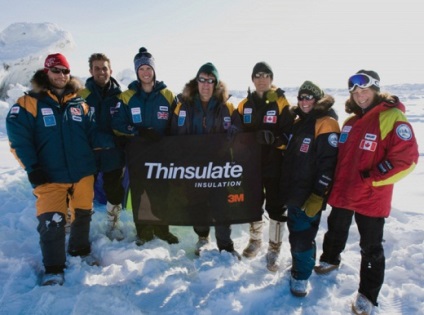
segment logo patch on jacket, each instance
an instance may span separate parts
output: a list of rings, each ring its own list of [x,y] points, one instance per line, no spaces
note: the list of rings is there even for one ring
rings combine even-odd
[[[141,123],[142,121],[141,113],[141,109],[138,107],[134,108],[131,108],[131,111],[133,123]]]
[[[54,115],[45,115],[47,116],[43,116],[43,119],[45,127],[51,127],[56,125],[56,123]]]
[[[377,142],[367,140],[363,139],[362,138],[359,148],[361,149],[370,151],[374,152],[376,150],[377,146]]]
[[[336,148],[338,145],[338,135],[335,133],[331,133],[328,137],[328,141],[330,145],[331,146]]]
[[[253,112],[252,108],[244,108],[243,113],[243,121],[245,124],[249,124],[252,123],[252,112]]]
[[[178,120],[178,126],[180,126],[180,127],[184,125],[185,124],[186,112],[185,110],[181,110],[179,113]]]
[[[223,117],[223,126],[226,131],[231,125],[231,117],[227,116],[225,117]]]
[[[20,110],[20,107],[18,106],[13,106],[10,111],[10,114],[18,114]]]
[[[309,151],[310,143],[311,143],[311,139],[309,138],[305,138],[303,141],[303,142],[300,147],[300,151],[306,153]]]
[[[168,120],[169,114],[168,112],[157,112],[157,118],[161,120]]]
[[[42,107],[41,112],[43,116],[48,115],[53,115],[53,110],[50,108],[43,108]]]
[[[81,116],[81,109],[73,107],[71,107],[70,110],[72,115],[74,115]]]
[[[400,139],[404,140],[406,141],[411,139],[412,137],[412,131],[408,124],[400,124],[396,129],[396,133]]]

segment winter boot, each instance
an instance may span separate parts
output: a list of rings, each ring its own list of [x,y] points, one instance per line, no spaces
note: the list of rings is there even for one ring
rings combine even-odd
[[[198,242],[196,243],[195,248],[195,255],[198,256],[200,255],[200,251],[208,244],[209,244],[209,237],[203,237],[199,236]]]
[[[169,244],[177,244],[180,242],[179,241],[178,237],[173,234],[169,231],[169,226],[165,225],[156,225],[153,227],[154,233],[154,235],[160,239],[165,241]]]
[[[257,221],[255,222],[250,223],[250,237],[249,242],[247,246],[243,251],[243,256],[245,257],[252,258],[256,256],[260,250],[261,249],[262,241],[262,233],[264,221]]]
[[[267,267],[269,271],[276,272],[279,268],[279,256],[282,240],[285,222],[281,222],[274,220],[270,219],[269,232],[269,246],[268,251],[266,255]]]
[[[305,297],[307,293],[308,280],[300,280],[296,279],[292,276],[291,275],[290,282],[290,290],[293,295],[297,297]]]
[[[152,225],[140,224],[136,224],[136,233],[137,231],[136,244],[137,246],[141,246],[150,241],[153,240],[154,236],[154,228]]]
[[[72,256],[85,256],[89,255],[91,251],[91,247],[89,239],[90,225],[92,210],[75,209],[75,219],[72,223],[68,246],[68,253]]]
[[[369,300],[363,294],[359,293],[358,293],[357,297],[354,303],[352,303],[352,312],[357,315],[370,315],[372,312],[374,307],[373,303]]]
[[[115,239],[119,241],[125,238],[120,228],[120,221],[119,221],[121,210],[121,205],[114,205],[108,202],[106,207],[107,211],[107,228],[106,233],[107,237],[111,240]]]

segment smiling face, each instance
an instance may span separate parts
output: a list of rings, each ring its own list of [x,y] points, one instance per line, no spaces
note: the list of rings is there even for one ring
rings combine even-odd
[[[357,105],[363,109],[365,109],[369,107],[373,103],[375,96],[377,92],[374,90],[370,88],[359,88],[357,87],[352,93],[351,91],[351,95],[354,101]]]
[[[299,107],[302,111],[303,112],[307,114],[312,110],[316,102],[312,95],[305,94],[301,94],[298,98],[298,105]]]
[[[62,90],[64,89],[67,84],[70,80],[70,73],[65,74],[62,70],[66,70],[67,68],[63,66],[59,65],[56,66],[48,70],[47,74],[49,81],[49,82],[53,89]]]
[[[153,68],[147,65],[143,65],[138,68],[137,74],[142,84],[144,84],[148,85],[153,83],[154,77],[154,72]]]
[[[103,87],[109,82],[112,72],[108,61],[104,60],[94,60],[92,63],[92,68],[89,70],[91,75],[93,76],[94,81],[98,86]]]

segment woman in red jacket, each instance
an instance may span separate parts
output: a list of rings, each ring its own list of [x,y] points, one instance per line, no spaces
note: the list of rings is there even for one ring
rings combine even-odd
[[[338,161],[335,172],[334,183],[328,202],[333,207],[328,219],[328,230],[325,235],[323,245],[323,252],[320,258],[320,265],[315,267],[315,273],[325,274],[338,268],[340,264],[340,254],[344,250],[353,215],[357,224],[360,236],[361,258],[360,281],[357,297],[351,308],[355,314],[371,314],[373,306],[377,306],[377,297],[384,281],[385,261],[383,245],[383,232],[385,220],[390,214],[393,185],[412,171],[418,160],[418,147],[412,128],[405,115],[405,107],[396,96],[380,92],[379,82],[380,78],[375,71],[360,70],[348,80],[350,96],[346,103],[346,112],[355,114],[346,120],[342,128],[339,143]]]

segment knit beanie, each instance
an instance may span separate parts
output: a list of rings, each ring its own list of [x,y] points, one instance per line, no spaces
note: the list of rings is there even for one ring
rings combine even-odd
[[[153,70],[155,73],[155,60],[153,56],[149,53],[145,47],[140,47],[139,52],[135,55],[134,60],[134,64],[135,72],[137,73],[139,68],[144,65],[146,65],[150,66]]]
[[[216,81],[216,85],[218,84],[219,80],[219,74],[217,69],[211,62],[207,62],[209,63],[206,63],[200,67],[197,73],[196,78],[198,77],[200,73],[204,73],[209,75],[213,75],[215,77]]]
[[[364,69],[357,71],[357,74],[365,74],[373,78],[378,81],[378,85],[380,83],[380,78],[377,72],[370,70],[362,70]],[[370,88],[373,89],[378,92],[379,90],[380,92],[380,87],[381,86],[373,84]]]
[[[271,79],[273,79],[273,72],[269,64],[265,62],[261,61],[263,62],[259,62],[254,66],[251,77],[252,77],[252,81],[255,75],[256,74],[261,72],[268,73],[271,75]]]
[[[324,96],[324,93],[322,89],[317,85],[310,81],[305,81],[301,86],[299,89],[298,96],[302,95],[303,94],[313,95],[314,99],[318,101],[319,100]]]
[[[55,67],[59,65],[65,67],[66,69],[70,69],[69,63],[68,62],[65,56],[59,53],[55,53],[57,54],[49,54],[45,60],[44,67],[44,71],[47,72],[48,70],[49,69]]]

